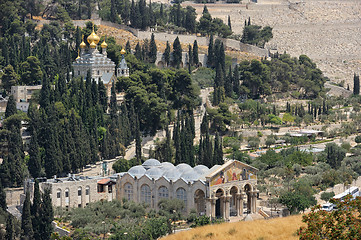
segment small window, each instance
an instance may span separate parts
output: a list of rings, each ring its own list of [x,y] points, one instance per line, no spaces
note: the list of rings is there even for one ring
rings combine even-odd
[[[81,208],[81,204],[78,204],[78,208]]]
[[[90,189],[88,187],[86,190],[86,195],[89,195],[90,193]]]
[[[78,189],[78,196],[81,196],[82,194],[82,190],[80,189]]]
[[[69,197],[69,192],[67,190],[65,193],[65,197]]]
[[[78,71],[78,75],[80,75],[80,71]]]
[[[61,192],[59,192],[61,191],[57,192],[57,198],[61,198]]]
[[[98,69],[97,74],[98,75],[100,75],[100,71]]]
[[[109,185],[108,188],[108,193],[112,193],[112,185]]]
[[[100,184],[98,184],[98,192],[104,192],[104,186]]]

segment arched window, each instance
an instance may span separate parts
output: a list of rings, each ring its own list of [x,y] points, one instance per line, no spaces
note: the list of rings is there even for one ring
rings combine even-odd
[[[82,187],[78,187],[78,207],[81,207],[82,205]]]
[[[184,188],[178,188],[176,191],[176,195],[177,199],[183,200],[185,204],[186,207],[187,205],[187,194]]]
[[[159,189],[158,194],[159,192],[159,199],[166,198],[168,198],[169,194],[168,193],[168,188],[164,186],[161,186]]]
[[[70,203],[70,195],[68,187],[65,191],[65,206],[68,207]]]
[[[141,186],[141,202],[149,203],[150,205],[151,201],[151,194],[150,187],[147,185],[145,184]]]
[[[124,197],[129,201],[133,201],[133,188],[132,184],[128,183],[127,182],[124,186]]]
[[[88,186],[86,186],[85,191],[85,196],[86,194],[85,199],[85,204],[88,205],[90,201],[90,187]]]

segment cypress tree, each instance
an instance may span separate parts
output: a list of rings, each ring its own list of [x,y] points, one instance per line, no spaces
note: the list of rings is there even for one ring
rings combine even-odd
[[[117,0],[111,0],[110,13],[110,21],[113,22],[117,22],[118,18],[118,16],[116,8],[116,4],[115,1]]]
[[[22,231],[22,239],[25,239],[30,240],[34,239],[34,235],[32,223],[30,208],[30,195],[28,190],[26,193],[26,196],[23,204],[22,215],[21,227]]]
[[[3,187],[1,179],[0,180],[0,208],[4,210],[5,211],[7,210],[6,195],[5,190],[4,192],[4,187]]]
[[[14,217],[10,214],[9,213],[7,218],[6,225],[6,232],[5,239],[8,240],[15,240],[16,235],[14,227],[13,218]]]
[[[193,44],[193,65],[198,66],[199,62],[198,51],[198,47],[197,40],[195,40]]]
[[[240,78],[238,65],[236,65],[233,72],[233,90],[235,93],[238,98],[240,95],[240,81],[239,83]]]
[[[137,162],[139,165],[142,163],[142,159],[141,144],[142,142],[140,128],[139,118],[137,114],[136,116],[136,124],[135,122],[136,128],[136,134],[135,138],[136,142],[136,156]]]
[[[213,51],[214,46],[213,39],[213,35],[211,35],[209,41],[208,49],[207,62],[208,67],[213,67],[214,61],[214,49]]]
[[[9,117],[17,113],[16,104],[16,102],[13,96],[14,95],[10,95],[6,108],[5,114],[5,118]]]
[[[179,110],[177,116],[177,117],[174,128],[173,137],[175,149],[176,150],[175,157],[175,163],[177,166],[180,162],[181,164],[181,152],[180,148],[181,144],[180,127],[180,117]]]
[[[116,100],[116,98],[115,85],[113,81],[111,89],[110,106],[110,115],[112,120],[115,120],[117,117],[118,108]]]
[[[128,40],[125,47],[126,53],[131,54],[131,48],[129,40]]]
[[[182,50],[180,42],[178,37],[178,35],[174,41],[173,46],[173,66],[179,68],[182,61]]]
[[[29,147],[29,159],[28,166],[29,172],[33,178],[37,178],[40,177],[41,173],[41,157],[40,155],[38,142],[36,130],[34,130],[32,134],[32,135]]]
[[[102,106],[103,108],[103,112],[107,112],[106,111],[108,107],[108,102],[107,91],[102,81],[99,81],[98,86],[98,90],[99,102]]]
[[[233,90],[232,75],[232,69],[230,65],[229,67],[229,71],[225,81],[224,87],[225,89],[225,95],[228,97],[232,97]]]
[[[44,143],[45,151],[45,157],[44,155],[45,163],[45,171],[47,179],[52,177],[60,172],[60,161],[59,144],[57,141],[57,134],[54,129],[53,126],[47,126],[47,130],[48,134],[47,135]]]
[[[359,95],[360,93],[360,84],[359,75],[356,75],[354,72],[354,85],[353,94],[355,95]]]
[[[188,65],[191,66],[193,65],[193,58],[192,49],[191,45],[188,45]]]
[[[231,31],[232,29],[231,24],[231,20],[229,14],[228,16],[228,25],[230,29]]]
[[[45,109],[50,105],[51,101],[51,88],[50,84],[48,80],[45,76],[47,75],[45,74],[44,73],[44,78],[42,87],[40,92],[40,96],[39,103],[41,108]]]
[[[40,209],[40,220],[41,218],[40,227],[41,235],[41,240],[49,240],[52,232],[53,232],[53,228],[52,223],[54,216],[51,198],[50,195],[50,189],[45,189],[43,194],[42,195],[42,203]]]
[[[166,128],[166,140],[165,145],[166,143],[165,150],[165,161],[170,162],[172,162],[172,155],[171,142],[171,138],[169,132],[168,125]]]
[[[165,51],[163,55],[165,62],[166,66],[168,66],[170,62],[170,46],[168,41],[167,40]]]
[[[214,146],[213,163],[220,165],[222,165],[224,162],[223,158],[222,143],[221,137],[220,137],[218,132],[216,132],[216,134],[214,142]]]
[[[143,60],[142,57],[142,52],[139,42],[138,42],[135,48],[135,57],[139,60]]]
[[[149,59],[150,63],[155,63],[155,62],[157,58],[157,46],[155,42],[154,35],[154,33],[152,33],[150,42],[149,47]]]

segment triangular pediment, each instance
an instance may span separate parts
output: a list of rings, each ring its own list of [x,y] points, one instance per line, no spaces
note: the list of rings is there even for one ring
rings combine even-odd
[[[215,169],[214,171],[209,173],[206,177],[206,179],[208,182],[210,186],[226,183],[233,181],[235,181],[257,179],[256,175],[258,171],[258,169],[251,166],[245,163],[235,160],[229,160],[224,164]]]

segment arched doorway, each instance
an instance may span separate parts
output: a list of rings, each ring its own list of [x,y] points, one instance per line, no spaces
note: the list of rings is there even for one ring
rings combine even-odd
[[[224,191],[222,189],[218,189],[216,192],[216,199],[217,197],[216,204],[216,209],[215,214],[217,218],[224,217],[224,213],[223,215],[224,209],[224,202],[223,204],[224,200],[223,199],[224,195]]]
[[[251,197],[252,188],[250,184],[246,184],[244,188],[244,190],[246,194],[246,201],[244,201],[245,207],[246,205],[247,212],[248,213],[246,214],[251,213],[252,209],[252,195]]]
[[[238,189],[237,187],[233,186],[230,190],[230,196],[231,194],[230,203],[230,216],[236,216],[239,214],[237,214],[239,210],[238,201],[237,197]]]
[[[205,201],[205,194],[203,190],[199,189],[195,192],[194,200],[196,208],[198,215],[205,215],[206,210]]]

